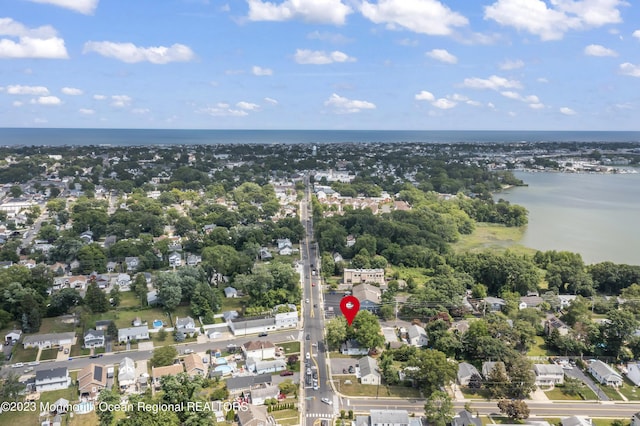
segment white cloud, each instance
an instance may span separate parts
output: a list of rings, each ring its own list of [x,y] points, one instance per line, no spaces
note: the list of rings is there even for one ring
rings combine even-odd
[[[106,41],[96,42],[90,41],[85,43],[83,53],[95,52],[105,57],[113,58],[128,63],[149,62],[155,64],[166,64],[172,62],[187,62],[192,60],[196,57],[194,53],[188,46],[181,44],[174,44],[169,47],[164,46],[150,47],[141,47],[137,46],[132,43],[121,43]]]
[[[537,95],[532,95],[524,96],[517,92],[513,91],[501,91],[500,93],[502,96],[529,104],[530,107],[534,109],[540,109],[544,107],[544,104],[540,102],[540,100]]]
[[[306,49],[297,49],[293,59],[299,64],[313,64],[317,65],[330,64],[336,62],[340,63],[347,62],[355,62],[356,59],[340,51],[327,52],[323,51],[314,51]]]
[[[614,57],[618,55],[614,50],[605,47],[601,45],[592,44],[585,47],[584,52],[585,55],[590,56],[605,57],[607,56]]]
[[[260,107],[260,106],[254,103],[252,103],[244,101],[241,101],[236,103],[236,107],[242,110],[253,111],[257,111]]]
[[[632,34],[633,37],[636,38],[640,39],[640,30],[635,30]]]
[[[621,0],[578,0],[574,1],[562,0],[552,0],[549,8],[546,1],[540,0],[499,0],[485,7],[484,17],[495,21],[504,26],[509,26],[538,36],[544,41],[562,39],[565,33],[571,30],[579,30],[598,27],[608,24],[614,24],[622,21],[618,7],[626,3]]]
[[[57,36],[57,32],[52,26],[43,26],[35,28],[27,28],[25,25],[10,18],[0,18],[0,35],[15,37],[25,37],[46,39]]]
[[[20,107],[24,105],[25,104],[21,101],[15,101],[11,104],[15,107]]]
[[[549,81],[548,79],[543,77],[540,77],[536,79],[537,82],[542,83],[548,83]]]
[[[274,73],[271,69],[267,68],[263,68],[259,66],[253,66],[252,69],[252,73],[257,76],[270,76]]]
[[[6,87],[6,93],[14,95],[48,95],[49,91],[46,87],[42,86],[29,86],[15,85],[11,85]]]
[[[118,108],[122,108],[130,105],[132,98],[126,95],[115,95],[111,96],[111,105]]]
[[[91,115],[95,114],[95,110],[91,109],[82,108],[78,110],[79,113],[85,115]]]
[[[499,68],[502,70],[510,70],[522,68],[524,66],[524,62],[521,60],[506,60],[499,64]]]
[[[568,107],[561,107],[559,111],[561,113],[565,115],[576,115],[577,113],[572,109]]]
[[[490,89],[494,90],[516,88],[521,88],[522,86],[520,82],[516,80],[510,80],[503,77],[492,75],[487,79],[475,78],[467,78],[464,80],[462,85],[465,87],[477,89]]]
[[[266,102],[273,105],[277,105],[278,103],[278,101],[272,98],[266,97],[264,99],[265,103]]]
[[[258,0],[248,0],[249,8],[248,19],[252,21],[277,21],[300,20],[311,23],[341,25],[345,23],[347,15],[353,12],[350,6],[343,4],[341,0],[286,0],[278,4],[269,1],[265,2]]]
[[[0,39],[0,58],[33,58],[56,59],[64,59],[68,58],[64,40],[56,36],[57,32],[52,26],[43,26],[35,28],[29,28],[21,23],[9,18],[0,18],[0,36],[16,37],[18,41],[6,38]]]
[[[93,95],[93,99],[98,100],[105,100],[107,97],[105,95],[95,94],[97,95]]]
[[[468,23],[468,19],[462,15],[449,9],[446,5],[436,0],[380,0],[375,4],[364,1],[360,7],[361,14],[376,24],[385,24],[388,29],[404,28],[417,33],[432,35],[449,35],[453,33],[454,27],[465,27]]]
[[[58,105],[62,103],[61,99],[55,96],[42,96],[36,99],[32,99],[31,102],[32,104],[47,105]]]
[[[325,106],[329,106],[334,108],[336,112],[341,113],[354,113],[359,112],[364,109],[375,109],[376,105],[370,102],[361,100],[352,100],[338,95],[334,93],[330,97],[324,104]]]
[[[71,96],[76,96],[84,94],[82,93],[84,92],[80,89],[67,87],[63,87],[61,90],[63,94]]]
[[[240,117],[247,116],[248,112],[244,110],[236,109],[231,109],[229,104],[225,103],[219,103],[212,107],[202,108],[196,111],[196,112],[213,116],[225,116]]]
[[[640,65],[638,65],[632,64],[627,62],[620,65],[619,67],[621,74],[630,76],[635,77],[640,77]]]
[[[533,103],[529,104],[529,107],[533,109],[541,109],[545,107],[546,106],[542,103]]]
[[[131,110],[131,113],[136,114],[140,114],[140,115],[144,114],[148,114],[150,111],[150,109],[146,108],[135,108]]]
[[[433,102],[432,103],[433,106],[440,109],[450,109],[456,106],[458,104],[457,103],[451,100],[444,98],[439,98],[439,99]]]
[[[28,0],[35,3],[50,4],[64,8],[69,9],[82,14],[89,15],[93,14],[98,5],[99,0]]]
[[[429,101],[430,102],[435,100],[435,96],[430,92],[426,91],[425,92],[424,90],[415,95],[415,100],[425,101]]]
[[[450,53],[444,49],[434,49],[426,53],[426,55],[432,58],[441,62],[452,64],[456,64],[458,60],[457,57]]]
[[[352,40],[341,34],[328,32],[321,32],[317,31],[308,34],[306,38],[330,42],[336,44],[343,44],[347,43]]]

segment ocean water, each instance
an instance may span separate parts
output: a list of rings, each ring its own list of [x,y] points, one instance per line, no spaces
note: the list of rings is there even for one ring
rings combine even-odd
[[[632,174],[592,174],[536,173],[516,172],[515,175],[530,186],[518,187],[496,194],[495,198],[502,198],[525,207],[529,212],[529,223],[520,244],[539,250],[562,250],[580,253],[586,263],[595,263],[604,261],[640,265],[640,228],[637,224],[640,210],[640,173]]]
[[[313,144],[334,143],[394,143],[411,142],[434,143],[495,143],[544,142],[640,142],[640,132],[622,131],[618,132],[604,131],[408,131],[404,130],[392,131],[347,130],[191,130],[169,129],[90,129],[0,128],[0,146],[28,146],[103,145],[126,146],[199,144],[282,144],[305,143]]]

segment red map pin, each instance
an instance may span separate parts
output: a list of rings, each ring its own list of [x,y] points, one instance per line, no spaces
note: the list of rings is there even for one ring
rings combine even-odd
[[[343,297],[340,303],[340,308],[343,314],[347,321],[350,327],[352,323],[359,310],[360,306],[360,301],[355,297],[350,295]]]

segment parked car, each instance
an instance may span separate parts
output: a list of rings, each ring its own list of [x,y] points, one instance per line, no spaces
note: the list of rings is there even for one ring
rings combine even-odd
[[[33,371],[34,369],[33,367],[29,367],[25,369],[24,372],[25,373],[27,373]]]
[[[307,352],[305,357],[308,361],[310,358],[310,354],[311,353]]]
[[[69,348],[64,348],[64,354],[69,354]]]
[[[24,363],[20,362],[12,365],[14,366],[12,367],[16,368],[20,368],[24,366]]]
[[[102,354],[93,354],[95,355],[91,355],[90,358],[94,359],[96,358],[100,358],[104,355]]]
[[[310,340],[310,334],[307,334],[306,336],[306,340]]]
[[[355,373],[355,368],[353,366],[349,366],[348,368],[348,372],[351,374]]]
[[[321,398],[321,401],[326,404],[331,405],[332,405],[333,402],[327,398]]]
[[[319,379],[318,378],[318,375],[316,371],[315,370],[312,374],[312,378],[315,380]]]
[[[280,373],[280,376],[290,376],[294,375],[294,372],[292,371],[285,370]]]
[[[192,349],[185,349],[184,352],[184,354],[190,354],[194,352],[194,350]]]
[[[266,332],[261,332],[263,333],[259,333],[258,336],[259,337],[264,337],[268,336],[268,333]]]

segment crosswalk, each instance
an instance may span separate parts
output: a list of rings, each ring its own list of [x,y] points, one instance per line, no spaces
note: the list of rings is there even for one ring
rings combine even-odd
[[[319,418],[332,419],[332,416],[328,414],[324,413],[306,413],[305,417],[310,418]]]

